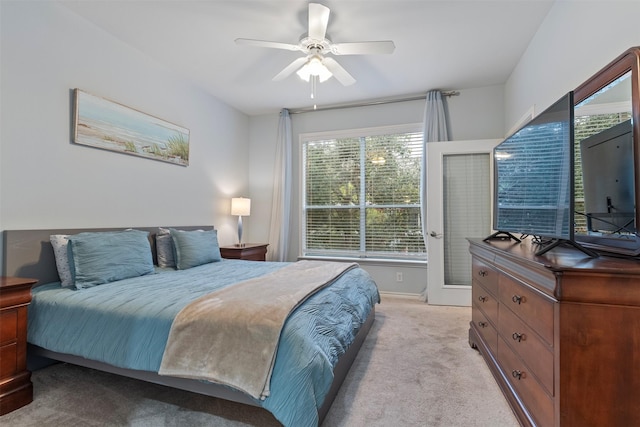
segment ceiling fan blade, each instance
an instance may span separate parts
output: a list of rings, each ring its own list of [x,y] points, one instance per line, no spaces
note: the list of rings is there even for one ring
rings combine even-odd
[[[305,64],[309,60],[305,57],[300,57],[292,62],[279,73],[271,80],[275,81],[279,81],[284,79],[290,75]]]
[[[291,44],[276,42],[250,39],[239,38],[235,39],[236,44],[252,46],[259,47],[271,48],[288,50],[293,51],[301,51],[300,46]]]
[[[354,84],[356,80],[336,61],[333,58],[328,57],[324,58],[322,63],[329,69],[333,75],[342,85],[347,86]]]
[[[395,48],[393,41],[371,41],[367,42],[336,43],[331,45],[331,52],[336,55],[347,55],[370,54],[392,54]]]
[[[308,32],[308,37],[315,40],[324,40],[328,23],[330,13],[330,9],[323,5],[316,3],[309,3]]]

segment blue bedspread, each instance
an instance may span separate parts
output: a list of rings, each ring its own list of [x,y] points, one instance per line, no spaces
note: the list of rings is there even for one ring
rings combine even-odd
[[[223,287],[271,272],[283,267],[285,263],[225,260],[185,270],[165,270],[152,274],[80,290],[61,288],[59,283],[52,283],[34,288],[32,302],[29,308],[28,342],[53,351],[81,356],[123,368],[158,372],[173,319],[181,309],[194,299]],[[285,426],[316,426],[318,422],[317,408],[321,406],[333,379],[333,367],[351,343],[375,303],[379,302],[379,295],[374,282],[363,269],[354,269],[345,274],[331,286],[312,296],[288,318],[282,333],[271,382],[271,396],[257,403],[270,411]]]

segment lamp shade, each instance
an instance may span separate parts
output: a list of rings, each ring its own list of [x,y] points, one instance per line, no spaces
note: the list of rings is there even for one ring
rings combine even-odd
[[[231,215],[244,216],[250,216],[250,210],[251,200],[248,198],[239,197],[241,198],[231,198]]]
[[[323,82],[327,80],[332,77],[332,73],[323,63],[321,58],[316,55],[311,58],[304,66],[297,71],[298,76],[305,81],[309,82],[312,76],[317,76],[319,81]]]

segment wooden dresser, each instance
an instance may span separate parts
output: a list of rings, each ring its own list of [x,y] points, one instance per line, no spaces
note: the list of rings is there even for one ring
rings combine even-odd
[[[607,257],[591,258],[573,248],[557,247],[540,257],[534,254],[539,248],[528,241],[520,242],[501,240],[487,242],[471,238],[473,307],[469,336],[470,345],[480,351],[521,424],[525,426],[574,426],[578,427],[599,426],[640,426],[640,261]]]
[[[0,416],[32,402],[33,388],[31,380],[31,373],[27,370],[26,361],[27,335],[27,307],[31,300],[31,287],[37,280],[12,277],[0,277]]]

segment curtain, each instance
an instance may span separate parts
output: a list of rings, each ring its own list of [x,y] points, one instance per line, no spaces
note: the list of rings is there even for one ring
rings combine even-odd
[[[276,155],[274,169],[271,219],[270,223],[268,260],[281,262],[286,261],[288,250],[290,214],[291,186],[291,154],[292,136],[290,115],[288,109],[282,109],[280,115],[276,146]]]
[[[421,197],[421,215],[422,229],[425,246],[428,244],[427,215],[427,205],[428,201],[427,188],[427,145],[429,142],[448,141],[448,126],[442,94],[440,90],[432,90],[427,92],[423,126],[424,130],[423,141],[424,145],[423,149],[421,166],[422,166],[420,185],[421,189],[420,193]],[[427,283],[421,294],[423,300],[427,301]]]

